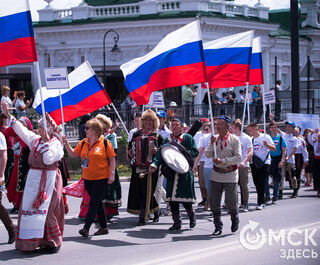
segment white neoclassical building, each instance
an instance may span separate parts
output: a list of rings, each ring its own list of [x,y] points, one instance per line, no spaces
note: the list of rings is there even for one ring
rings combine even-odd
[[[45,0],[48,4],[45,8],[39,11],[39,22],[35,22],[34,25],[40,68],[53,67],[67,67],[70,72],[87,59],[98,75],[103,78],[103,69],[105,65],[106,87],[109,94],[115,101],[123,99],[126,93],[121,72],[119,66],[132,59],[146,54],[167,34],[198,18],[200,18],[203,41],[205,42],[233,34],[253,29],[256,36],[262,36],[264,76],[266,90],[275,85],[275,57],[277,57],[277,79],[282,80],[282,89],[290,88],[291,84],[290,25],[290,10],[270,10],[258,0],[252,0],[253,6],[237,5],[231,0],[105,0],[85,0],[78,6],[68,9],[61,10],[53,9],[50,4],[51,0]],[[308,55],[316,69],[320,69],[320,0],[300,0],[300,69],[304,67]],[[32,77],[33,69],[31,63],[0,68],[0,82],[9,84],[14,89],[28,89],[32,84],[34,88],[38,87],[36,79]],[[166,97],[181,103],[181,88],[173,88],[166,91]],[[114,30],[119,36],[118,49],[113,49],[115,36]],[[105,41],[105,63],[103,57],[103,42],[104,34],[111,30],[106,36]],[[198,93],[195,103],[200,103],[204,93]]]

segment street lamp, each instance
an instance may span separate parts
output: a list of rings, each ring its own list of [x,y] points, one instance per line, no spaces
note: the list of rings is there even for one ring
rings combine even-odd
[[[103,40],[103,78],[104,86],[106,86],[106,72],[105,68],[106,64],[105,57],[106,57],[105,46],[105,40],[107,35],[111,32],[114,34],[115,34],[114,39],[114,45],[112,49],[111,48],[111,53],[120,53],[121,51],[118,47],[117,43],[119,39],[119,35],[115,30],[111,29],[112,30],[108,30],[104,35]]]

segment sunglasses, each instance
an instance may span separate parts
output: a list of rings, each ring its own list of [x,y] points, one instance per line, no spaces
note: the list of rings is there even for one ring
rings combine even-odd
[[[86,126],[85,129],[86,130],[90,129],[90,127]]]
[[[209,128],[207,128],[205,129],[203,130],[207,132],[209,131]]]

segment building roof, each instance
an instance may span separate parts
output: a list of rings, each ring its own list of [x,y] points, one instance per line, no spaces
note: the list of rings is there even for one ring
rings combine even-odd
[[[97,6],[114,5],[128,4],[137,3],[142,1],[144,0],[85,0],[86,3],[91,6]]]
[[[276,10],[270,10],[269,13],[269,21],[273,23],[276,23],[280,25],[278,29],[278,30],[270,32],[270,36],[277,37],[282,37],[287,38],[285,37],[290,37],[291,33],[290,27],[291,23],[290,19],[290,9],[278,9]],[[306,14],[302,14],[299,8],[299,26],[301,30],[301,25],[302,21],[304,21],[306,17]],[[304,38],[305,36],[304,35],[300,35],[300,37]],[[304,0],[307,1],[313,1],[311,0]]]
[[[154,14],[150,14],[131,16],[109,17],[102,17],[83,19],[75,20],[69,19],[54,21],[44,22],[46,21],[33,22],[34,27],[42,27],[61,26],[77,24],[88,24],[106,22],[113,22],[120,21],[118,22],[131,21],[147,20],[164,19],[185,18],[201,16],[204,17],[212,17],[223,18],[233,20],[240,20],[256,22],[270,23],[270,21],[264,19],[260,19],[255,17],[247,17],[235,15],[234,17],[227,16],[223,14],[215,12],[195,11],[180,11],[175,12],[165,12]]]

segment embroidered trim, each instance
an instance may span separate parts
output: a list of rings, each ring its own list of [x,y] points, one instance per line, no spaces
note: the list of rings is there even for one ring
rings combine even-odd
[[[47,214],[47,210],[21,210],[21,214],[23,215],[27,215],[29,216],[37,214],[45,215]]]
[[[184,202],[195,202],[195,200],[196,199],[192,198],[176,197],[178,185],[179,175],[180,174],[176,173],[175,176],[172,192],[171,197],[165,198],[169,201]]]
[[[16,122],[17,121],[15,117],[11,115],[9,123],[9,127],[12,127]]]

